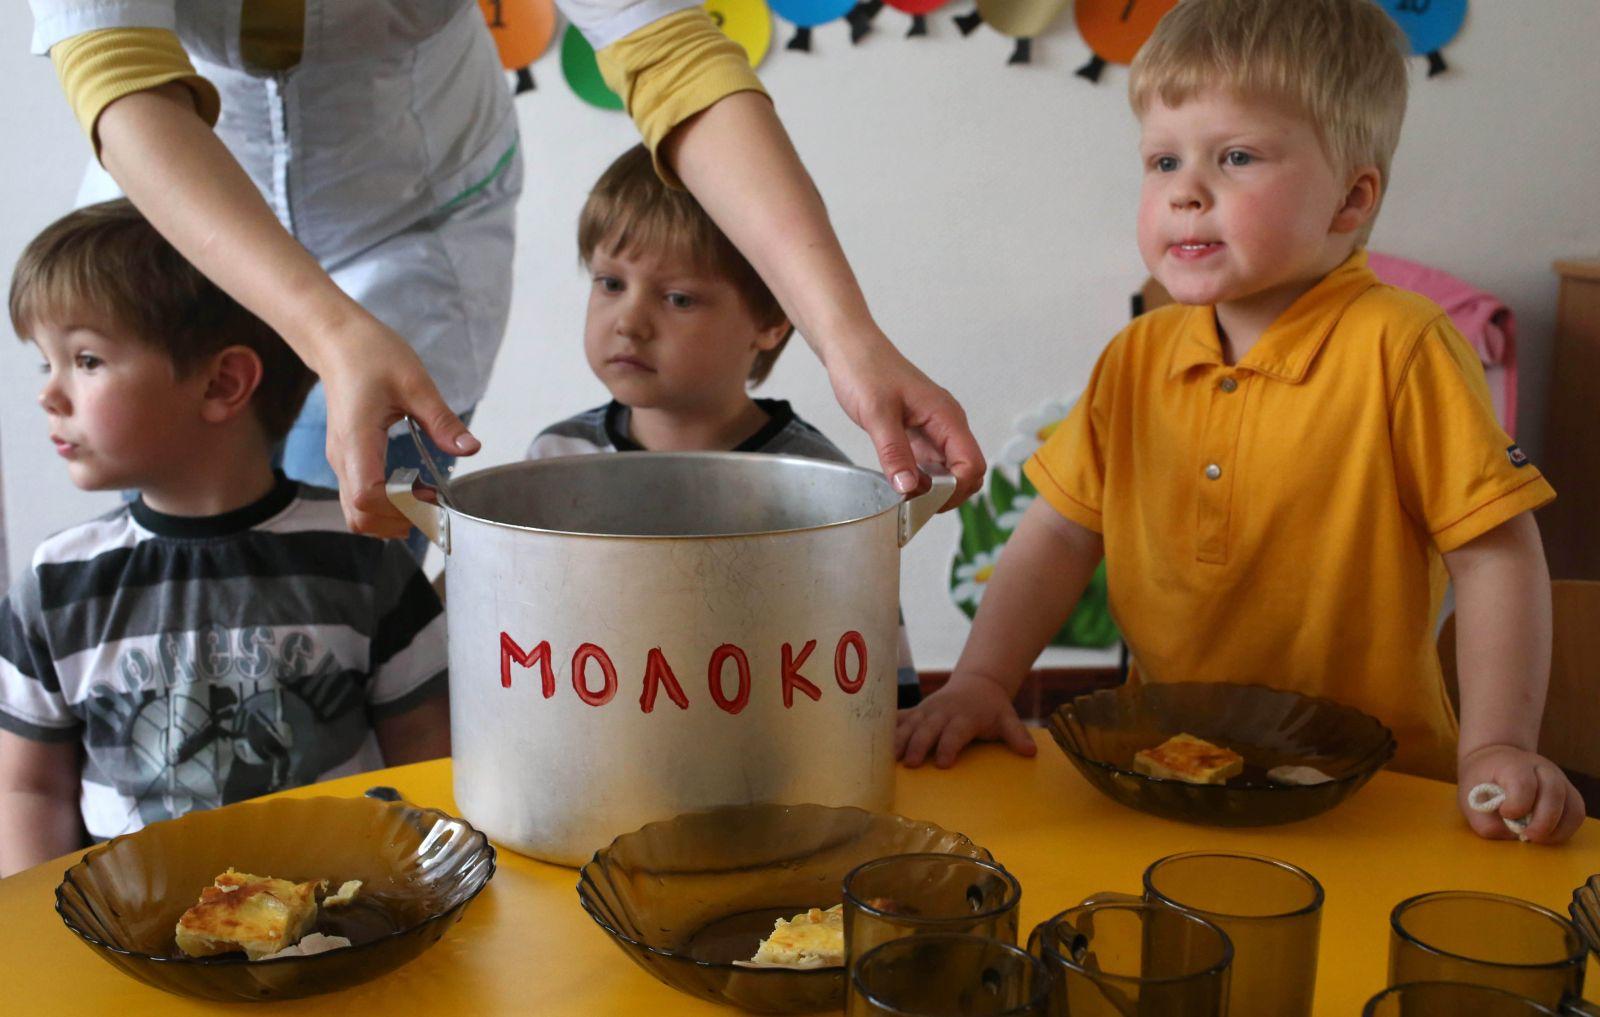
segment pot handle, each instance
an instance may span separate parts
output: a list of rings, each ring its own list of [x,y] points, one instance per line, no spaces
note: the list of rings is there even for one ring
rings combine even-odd
[[[956,478],[945,470],[924,468],[932,480],[932,485],[929,491],[902,502],[899,507],[899,546],[904,547],[932,516],[945,506],[956,489]]]
[[[394,471],[386,485],[386,492],[390,502],[406,516],[425,536],[448,556],[450,552],[449,516],[439,506],[417,498],[414,489],[420,473],[414,468],[401,468]]]

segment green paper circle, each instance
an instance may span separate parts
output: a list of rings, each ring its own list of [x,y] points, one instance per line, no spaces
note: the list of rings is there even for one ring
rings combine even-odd
[[[598,67],[594,51],[591,46],[576,27],[569,26],[563,36],[561,51],[561,63],[564,75],[573,92],[582,100],[597,108],[609,110],[622,110],[624,105],[620,97],[607,86]]]

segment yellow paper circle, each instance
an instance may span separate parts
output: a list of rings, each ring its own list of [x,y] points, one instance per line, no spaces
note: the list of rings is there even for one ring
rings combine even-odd
[[[772,27],[772,19],[766,0],[705,0],[704,8],[725,34],[745,50],[751,66],[757,67],[767,54],[770,46]]]

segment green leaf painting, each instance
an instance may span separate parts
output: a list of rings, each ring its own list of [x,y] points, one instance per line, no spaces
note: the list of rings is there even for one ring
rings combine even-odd
[[[1020,467],[1053,432],[1070,410],[1073,400],[1048,402],[1017,420],[1016,432],[1007,442],[989,476],[986,488],[957,509],[962,533],[951,567],[949,580],[952,599],[969,618],[973,617],[1006,544],[1028,506],[1039,494]],[[1051,646],[1106,647],[1115,644],[1120,637],[1109,608],[1104,561],[1095,572],[1077,606],[1051,641]]]

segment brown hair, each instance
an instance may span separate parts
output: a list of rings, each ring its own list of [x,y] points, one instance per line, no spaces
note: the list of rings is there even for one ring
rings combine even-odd
[[[65,321],[73,314],[91,311],[105,316],[139,340],[169,356],[180,378],[228,346],[241,345],[253,350],[263,363],[262,378],[250,401],[268,439],[275,442],[285,437],[316,377],[272,329],[236,302],[183,258],[128,200],[120,199],[79,208],[51,224],[26,247],[14,271],[8,298],[12,327],[24,338],[40,320]]]
[[[763,328],[785,320],[783,309],[756,271],[689,193],[668,187],[658,176],[649,152],[640,144],[623,153],[603,173],[592,189],[579,216],[578,243],[581,262],[587,266],[596,251],[604,246],[612,253],[643,250],[683,258],[700,268],[731,283]],[[773,349],[758,352],[748,375],[748,385],[755,386],[765,379],[793,332],[792,325]]]
[[[1206,89],[1219,86],[1245,96],[1264,96],[1290,103],[1315,125],[1329,158],[1342,173],[1370,164],[1379,168],[1381,189],[1386,187],[1406,108],[1408,86],[1403,35],[1393,19],[1371,0],[1182,0],[1160,22],[1133,62],[1128,93],[1135,113],[1142,115],[1156,99],[1173,108]]]

